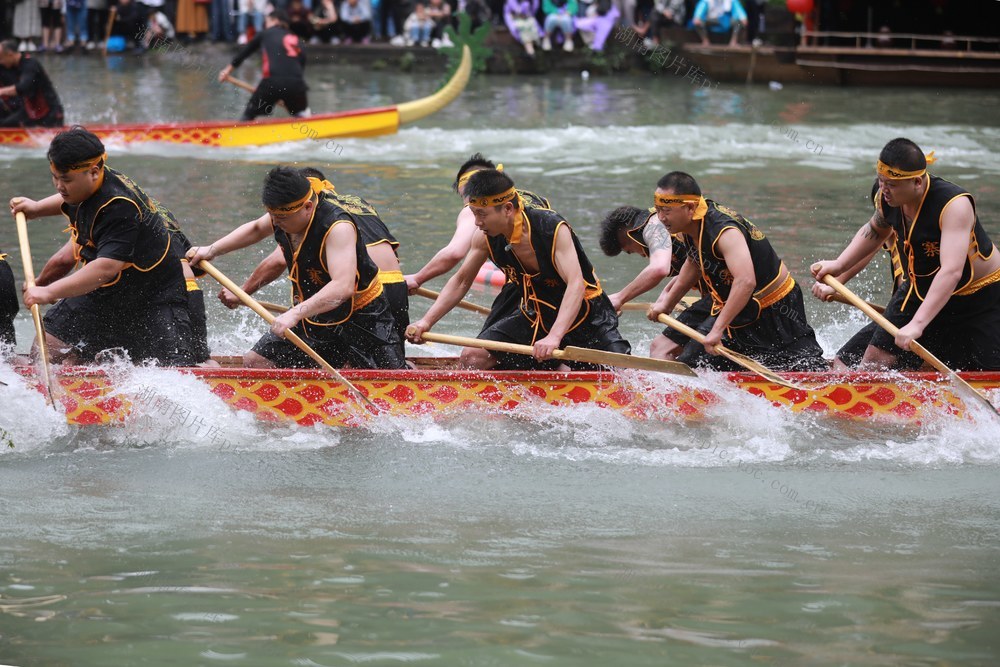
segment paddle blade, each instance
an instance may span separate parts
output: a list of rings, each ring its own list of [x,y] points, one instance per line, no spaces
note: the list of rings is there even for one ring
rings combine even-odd
[[[558,351],[563,354],[555,354],[557,358],[601,365],[660,372],[693,377],[698,377],[692,368],[681,362],[671,361],[584,348],[570,346]]]

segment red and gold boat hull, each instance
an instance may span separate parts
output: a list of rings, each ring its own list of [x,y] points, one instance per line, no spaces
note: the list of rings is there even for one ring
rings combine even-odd
[[[725,401],[727,391],[745,392],[791,412],[825,414],[849,419],[915,422],[944,414],[963,415],[967,407],[952,385],[933,372],[884,375],[855,373],[790,373],[783,376],[809,389],[805,391],[785,388],[748,373],[729,373],[706,385],[670,376],[637,372],[492,372],[431,369],[427,370],[377,371],[344,370],[343,375],[377,406],[381,416],[456,415],[471,411],[500,414],[519,412],[535,406],[594,405],[638,419],[700,420]],[[205,383],[213,394],[234,410],[250,412],[261,421],[294,422],[303,425],[362,426],[376,417],[341,383],[319,370],[212,368],[208,369],[176,369]],[[70,424],[96,425],[126,422],[135,404],[150,398],[118,392],[110,378],[98,369],[64,369],[56,375],[54,392]],[[968,383],[985,392],[1000,390],[1000,372],[963,373]],[[24,376],[36,379],[31,368],[20,367]]]

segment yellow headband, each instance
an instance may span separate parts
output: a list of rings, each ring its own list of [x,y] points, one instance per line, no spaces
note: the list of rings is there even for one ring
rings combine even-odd
[[[694,220],[703,219],[709,209],[706,201],[703,196],[690,194],[683,195],[673,194],[654,194],[654,203],[656,207],[675,207],[687,204],[697,204],[693,214]]]
[[[517,195],[516,189],[512,187],[506,191],[500,194],[468,199],[471,206],[484,207],[491,207],[501,205],[508,202],[516,201]]]
[[[307,180],[309,181],[312,192],[319,194],[325,191],[330,191],[335,192],[335,187],[333,183],[328,180],[323,180],[313,177],[308,177]]]
[[[920,170],[908,171],[902,171],[894,168],[886,164],[880,160],[877,160],[876,169],[879,176],[891,180],[901,180],[923,176],[927,171],[926,167]],[[926,157],[927,166],[934,164],[937,160],[932,150]]]
[[[462,174],[457,183],[458,190],[461,191],[462,189],[468,181],[474,174],[487,169],[489,169],[485,167],[472,169]],[[498,164],[495,171],[503,172],[503,164]]]
[[[50,168],[58,172],[63,173],[80,172],[85,171],[107,159],[107,155],[106,152],[101,155],[69,166],[66,170],[60,169],[50,160]]]
[[[274,207],[265,206],[266,210],[272,214],[289,214],[294,213],[302,209],[305,204],[312,199],[315,194],[311,187],[308,192],[300,199],[286,205]]]

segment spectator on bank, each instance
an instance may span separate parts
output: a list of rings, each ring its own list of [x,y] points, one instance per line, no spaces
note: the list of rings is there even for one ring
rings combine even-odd
[[[195,0],[177,0],[176,31],[178,35],[190,41],[195,40],[209,32],[208,14],[206,5]],[[162,0],[158,0],[161,7],[162,7]],[[149,5],[149,0],[144,3]]]
[[[87,16],[88,12],[86,0],[65,0],[63,7],[65,24],[65,39],[67,48],[83,49],[89,40]]]
[[[345,42],[362,43],[367,44],[370,40],[372,25],[372,18],[370,6],[367,0],[344,0],[339,10],[341,31],[344,36]]]
[[[418,1],[415,6],[413,11],[404,23],[405,41],[406,46],[412,46],[416,44],[423,47],[429,46],[434,25],[434,21],[427,15],[424,5]]]
[[[264,19],[268,4],[268,0],[238,0],[238,5],[239,13],[237,19],[237,43],[241,45],[246,44],[256,33],[261,32],[264,28]]]
[[[686,8],[684,0],[655,0],[649,15],[647,40],[646,46],[652,48],[660,43],[660,33],[664,28],[673,27],[681,27],[685,26]]]
[[[35,42],[42,36],[42,27],[39,0],[23,0],[15,5],[12,34],[19,42],[19,51],[34,52],[37,47]]]
[[[235,39],[235,34],[232,14],[233,10],[233,0],[210,0],[209,11],[210,38],[216,42],[232,43]]]
[[[312,12],[303,4],[302,0],[289,0],[286,11],[289,22],[289,30],[294,34],[301,38],[304,42],[309,42],[314,35],[314,30],[312,24]]]
[[[339,19],[333,0],[315,0],[314,9],[312,16],[312,25],[314,32],[313,42],[318,42],[340,44],[338,23]]]
[[[563,40],[563,47],[566,52],[571,52],[573,48],[573,37],[575,30],[573,20],[579,10],[577,0],[543,0],[543,10],[545,17],[543,26],[544,34],[542,41],[542,50],[549,51],[552,47],[552,39],[557,33],[561,33]]]
[[[489,23],[494,15],[493,11],[486,0],[465,0],[464,5],[460,0],[458,14],[463,12],[469,15],[470,19],[470,29],[474,30],[484,23]]]
[[[146,30],[146,15],[141,6],[132,0],[118,0],[111,29],[111,36],[119,37],[126,42],[132,42],[135,48],[140,50],[144,49],[142,38]]]
[[[405,44],[405,37],[403,33],[403,26],[405,22],[407,5],[405,0],[378,0],[379,8],[379,36],[387,40],[392,44],[398,46]]]
[[[41,13],[42,31],[42,43],[38,50],[40,52],[51,51],[62,53],[63,0],[40,0],[39,9]]]
[[[708,31],[724,33],[732,30],[729,46],[736,46],[739,41],[739,34],[741,29],[745,29],[747,25],[747,15],[739,0],[699,0],[694,11],[692,23],[701,38],[702,45],[709,45]]]
[[[504,20],[512,36],[522,45],[529,56],[534,57],[535,53],[535,45],[540,41],[541,29],[535,17],[537,9],[537,0],[507,0],[504,7]]]
[[[451,24],[451,6],[443,0],[428,0],[426,11],[427,16],[434,22],[434,26],[432,30],[432,40],[441,40],[444,34],[444,28]]]
[[[577,31],[581,33],[581,38],[590,44],[590,48],[596,52],[601,52],[608,37],[618,22],[620,16],[618,8],[613,4],[612,0],[596,0],[587,9],[584,17],[574,19],[574,24]]]
[[[107,37],[109,9],[108,11],[108,0],[87,0],[88,16],[88,24],[87,31],[90,38],[86,45],[86,49],[102,48]]]
[[[152,46],[159,45],[173,41],[176,37],[176,33],[174,27],[165,14],[161,11],[154,11],[148,16],[142,46],[148,49]]]

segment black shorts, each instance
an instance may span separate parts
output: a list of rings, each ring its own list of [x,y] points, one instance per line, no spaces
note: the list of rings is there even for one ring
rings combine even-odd
[[[865,352],[870,344],[875,332],[881,328],[876,323],[871,322],[860,330],[839,349],[836,356],[840,361],[850,368],[856,368],[861,362]]]
[[[711,310],[713,301],[711,295],[709,294],[702,297],[688,307],[683,311],[673,317],[687,326],[695,329],[711,315]],[[668,326],[662,332],[665,337],[681,346],[685,346],[691,339],[682,333]]]
[[[47,332],[75,350],[83,361],[94,361],[98,354],[106,350],[121,349],[127,352],[133,363],[154,362],[164,366],[191,366],[194,362],[191,325],[187,304],[183,301],[152,305],[145,308],[134,307],[124,308],[115,300],[96,296],[92,293],[61,300],[45,313],[44,322]]]
[[[485,331],[497,322],[518,311],[520,304],[522,290],[519,284],[509,282],[505,282],[491,306],[490,312],[487,316],[480,333]]]
[[[405,282],[383,284],[383,293],[389,304],[390,313],[395,321],[397,333],[401,341],[405,339],[405,332],[410,322],[408,310],[408,290]]]
[[[917,341],[946,365],[955,370],[1000,370],[1000,283],[993,283],[968,296],[953,296],[925,329],[923,334]],[[903,327],[910,321],[922,302],[915,295],[911,295],[905,309],[901,308],[910,285],[907,280],[894,292],[887,305],[884,316],[897,327]],[[894,337],[879,326],[871,337],[870,345],[897,356],[896,369],[911,370],[920,368],[924,363],[916,354],[904,351],[894,345]]]
[[[829,365],[823,357],[821,348],[815,338],[815,333],[806,320],[802,292],[796,284],[792,291],[778,302],[763,310],[758,318],[751,323],[738,327],[731,327],[722,342],[727,347],[734,351],[747,356],[775,371],[820,371],[829,370]],[[709,355],[701,343],[690,341],[676,360],[692,366],[701,366],[723,371],[744,370],[741,366],[720,355]],[[696,329],[706,335],[715,324],[717,317],[705,319]]]
[[[326,327],[316,327],[310,326],[310,330],[321,330],[322,338],[306,335],[300,325],[292,330],[334,368],[346,367],[366,369],[401,369],[406,367],[403,344],[396,331],[396,324],[389,312],[388,301],[381,296],[366,307],[352,314],[351,318],[343,324]],[[253,347],[254,352],[281,368],[317,368],[318,364],[286,338],[267,332]]]
[[[19,310],[19,304],[14,276],[10,267],[6,260],[0,258],[0,343],[12,346],[16,343],[13,321]]]
[[[207,339],[207,320],[205,307],[204,292],[200,288],[187,291],[187,303],[192,337],[191,348],[195,363],[201,363],[210,359],[210,351]]]
[[[306,82],[301,79],[281,79],[269,77],[261,80],[259,84],[252,94],[246,106],[241,120],[252,120],[260,116],[267,116],[272,114],[279,101],[283,102],[289,114],[295,116],[305,111],[308,107]]]
[[[590,315],[587,320],[565,335],[560,343],[560,347],[574,346],[630,355],[631,345],[619,334],[617,315],[607,296],[603,295],[592,300]],[[518,310],[495,322],[491,327],[478,334],[480,339],[527,345],[532,345],[536,340],[534,323]],[[497,359],[497,370],[533,370],[552,369],[563,363],[575,370],[595,370],[600,367],[590,364],[551,359],[539,363],[530,355],[490,351],[490,355]],[[544,331],[539,330],[537,339],[544,338]]]

